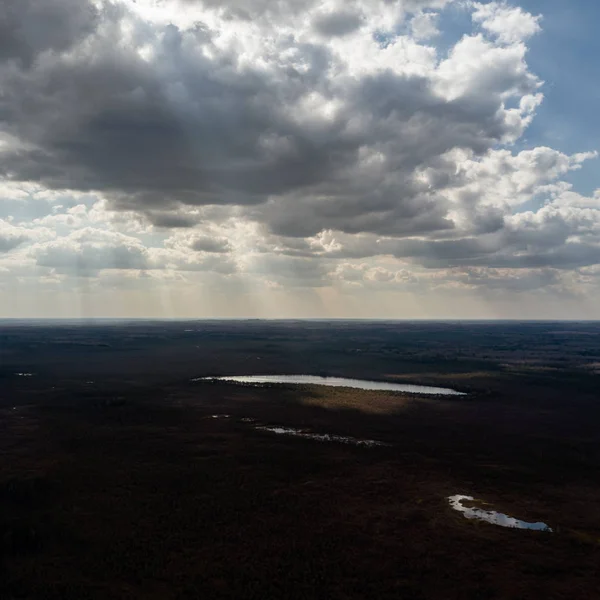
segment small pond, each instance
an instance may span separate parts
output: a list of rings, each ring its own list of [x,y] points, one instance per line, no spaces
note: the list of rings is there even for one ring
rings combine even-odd
[[[370,447],[377,446],[386,446],[387,444],[375,440],[363,439],[332,434],[319,434],[288,427],[266,426],[257,426],[256,430],[265,431],[280,435],[284,435],[303,438],[323,442],[334,442],[353,445]]]
[[[216,380],[235,383],[254,384],[271,384],[278,383],[287,384],[318,385],[334,387],[346,387],[367,390],[403,392],[418,394],[437,395],[446,395],[461,396],[466,394],[455,390],[447,388],[410,384],[374,381],[335,377],[324,377],[308,375],[254,375],[252,376],[239,376],[207,377],[194,379],[193,381],[212,381]]]
[[[520,520],[495,511],[469,507],[465,507],[462,503],[464,501],[473,501],[474,497],[463,495],[456,495],[448,498],[449,502],[453,509],[463,513],[466,518],[471,519],[477,519],[503,527],[544,531],[553,532],[549,526],[542,522],[531,523]]]

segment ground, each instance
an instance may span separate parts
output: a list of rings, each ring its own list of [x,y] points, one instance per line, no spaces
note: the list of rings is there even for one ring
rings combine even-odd
[[[234,322],[90,323],[86,326],[0,322],[0,473],[0,598],[100,599],[269,598],[385,599],[598,598],[600,546],[600,399],[597,370],[600,359],[600,323],[496,323]],[[190,381],[197,376],[254,373],[321,374],[439,385],[467,392],[465,397],[429,397],[305,386],[254,387]],[[513,530],[467,519],[449,507],[448,495],[469,494],[499,511],[527,521],[548,523],[555,533]],[[283,436],[257,429],[256,425],[276,425],[385,442],[386,446],[364,447]]]

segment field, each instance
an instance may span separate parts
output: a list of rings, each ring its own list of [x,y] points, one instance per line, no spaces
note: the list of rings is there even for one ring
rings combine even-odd
[[[515,323],[236,321],[63,323],[0,321],[0,599],[121,599],[270,598],[376,599],[600,598],[600,522],[600,323]],[[451,387],[468,393],[460,397],[433,397],[309,386],[250,386],[190,381],[197,377],[229,374],[320,374]],[[518,519],[547,522],[554,533],[509,529],[467,519],[451,508],[446,497],[462,493]],[[375,440],[385,445],[370,447],[277,435],[259,426],[293,427],[308,432]]]

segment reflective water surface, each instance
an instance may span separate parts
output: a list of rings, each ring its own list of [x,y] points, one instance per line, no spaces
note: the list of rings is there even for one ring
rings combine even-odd
[[[470,508],[463,506],[462,501],[474,501],[473,496],[459,495],[455,495],[448,498],[449,502],[453,509],[463,513],[466,518],[471,519],[477,519],[503,527],[545,531],[552,532],[552,529],[544,523],[540,522],[533,523],[525,522],[495,511],[490,511],[477,508]]]
[[[333,442],[363,446],[386,446],[387,444],[375,440],[361,439],[345,436],[330,434],[319,434],[307,432],[297,429],[286,427],[262,426],[257,426],[256,429],[262,431],[266,431],[277,434],[304,438],[322,442]]]
[[[271,383],[320,385],[334,387],[346,387],[369,390],[405,392],[418,394],[439,395],[466,395],[461,392],[447,388],[399,383],[394,383],[335,377],[324,377],[308,375],[256,375],[252,376],[240,376],[206,377],[194,379],[193,381],[205,381],[216,380],[235,383],[258,384],[271,384]]]

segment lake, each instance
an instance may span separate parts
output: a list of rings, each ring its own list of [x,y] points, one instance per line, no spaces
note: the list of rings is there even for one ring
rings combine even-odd
[[[196,378],[192,381],[212,381],[216,380],[227,382],[249,384],[277,384],[316,385],[335,387],[346,387],[366,390],[404,392],[417,394],[462,396],[467,394],[448,388],[410,384],[384,382],[336,377],[324,377],[308,375],[253,375],[251,376],[232,376]]]

